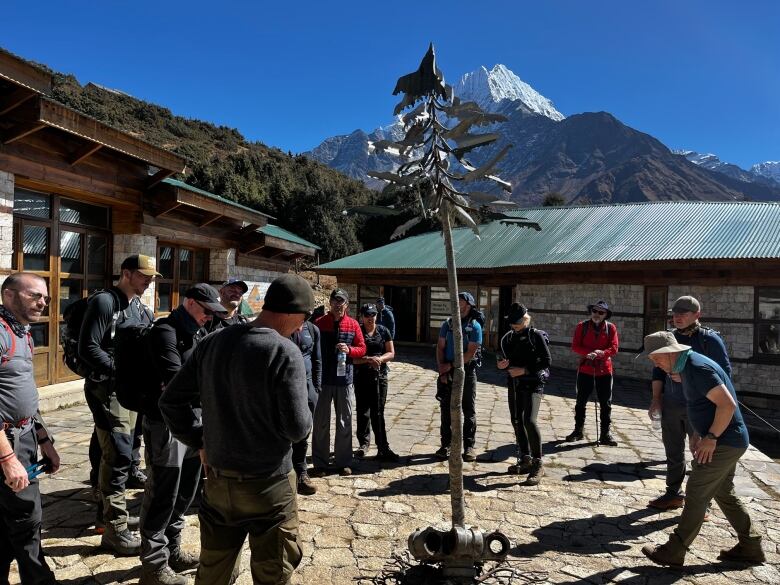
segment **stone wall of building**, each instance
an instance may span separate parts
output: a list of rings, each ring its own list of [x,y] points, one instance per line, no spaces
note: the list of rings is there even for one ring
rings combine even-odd
[[[515,286],[514,300],[528,306],[535,326],[548,332],[551,340],[551,351],[555,367],[577,368],[579,358],[569,349],[577,322],[587,319],[586,305],[603,298],[616,314],[612,319],[618,330],[621,350],[614,360],[617,375],[649,380],[650,363],[645,357],[635,358],[643,343],[644,317],[644,285],[523,285]],[[780,366],[745,361],[754,359],[754,323],[734,323],[735,319],[752,321],[754,317],[754,286],[668,286],[669,309],[676,298],[685,295],[695,296],[702,303],[702,323],[721,332],[733,363],[733,377],[738,393],[759,393],[764,397],[742,396],[745,404],[761,407],[776,407],[780,398]]]
[[[13,217],[14,195],[14,175],[0,170],[0,270],[6,271],[10,271],[12,267],[13,239]],[[0,284],[6,277],[0,274]]]
[[[121,265],[124,259],[133,254],[141,254],[149,256],[153,258],[157,258],[157,237],[139,234],[115,234],[113,240],[113,251],[112,274],[116,277],[120,276],[121,269]],[[142,302],[154,310],[155,308],[155,282],[153,281],[141,298]],[[119,278],[113,278],[115,282]]]
[[[214,249],[210,250],[209,269],[209,280],[214,283],[221,283],[231,278],[235,278],[245,281],[249,288],[245,298],[254,312],[258,312],[261,308],[268,287],[272,281],[283,273],[254,267],[237,264],[237,254],[234,248],[227,249]]]

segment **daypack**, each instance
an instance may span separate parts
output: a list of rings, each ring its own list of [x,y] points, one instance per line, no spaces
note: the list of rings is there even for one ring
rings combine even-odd
[[[468,326],[475,321],[480,324],[483,331],[483,339],[484,337],[484,331],[485,317],[484,313],[475,307],[471,307],[470,311],[465,320]],[[480,345],[472,359],[474,366],[478,368],[482,366],[482,345]],[[448,318],[446,322],[450,330],[452,331],[451,318]]]
[[[123,407],[137,412],[142,411],[145,391],[149,385],[154,383],[157,377],[151,362],[150,333],[152,329],[154,317],[149,308],[141,303],[142,312],[148,317],[148,323],[135,325],[116,329],[117,318],[112,322],[112,331],[114,367],[113,387],[119,402]]]
[[[550,346],[550,341],[548,333],[544,330],[538,329],[533,327],[529,327],[529,341],[536,352],[536,348],[534,344],[534,333],[538,334],[543,340],[546,346]],[[543,383],[548,381],[550,377],[550,372],[549,368],[544,368],[538,372],[539,379]]]
[[[84,378],[89,378],[93,373],[91,367],[80,358],[78,352],[79,339],[82,325],[89,301],[96,295],[106,293],[110,294],[114,300],[115,307],[119,308],[119,300],[115,292],[108,290],[98,290],[87,297],[82,298],[68,306],[63,313],[64,325],[60,332],[60,342],[63,352],[63,362],[72,372]],[[115,311],[113,321],[114,325],[119,316],[119,311]]]
[[[0,366],[6,365],[12,358],[15,354],[16,350],[16,334],[15,334],[6,320],[0,317],[0,322],[5,330],[9,338],[9,346],[7,352],[0,357]],[[26,334],[26,339],[31,352],[33,352],[33,345],[31,333],[28,330]]]
[[[581,329],[580,342],[581,346],[584,342],[585,337],[592,321],[588,319],[582,322],[581,321],[582,326]],[[610,327],[616,327],[612,323],[608,321],[604,321],[606,329],[605,330],[608,340],[611,336],[610,331]]]

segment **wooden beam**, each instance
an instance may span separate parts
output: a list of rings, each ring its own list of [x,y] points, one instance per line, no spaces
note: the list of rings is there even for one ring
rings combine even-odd
[[[45,127],[45,124],[38,122],[25,122],[15,126],[4,135],[3,140],[3,144],[10,144],[27,136]]]
[[[158,172],[151,176],[147,183],[146,187],[147,191],[157,185],[165,179],[175,174],[175,173],[169,170],[165,169],[158,170]]]
[[[69,160],[69,164],[73,166],[84,160],[102,148],[103,148],[103,145],[96,143],[92,143],[90,142],[85,145],[77,150]]]
[[[240,248],[239,251],[242,254],[251,254],[260,250],[265,247],[265,243],[255,243],[257,244],[247,246],[246,248]]]
[[[4,50],[0,49],[0,78],[3,78],[17,85],[26,87],[37,92],[49,94],[51,91],[52,75],[37,67]]]
[[[201,210],[216,213],[220,213],[226,217],[239,221],[248,222],[256,227],[267,224],[269,216],[258,211],[240,206],[232,204],[232,202],[225,201],[189,190],[187,189],[176,187],[176,196],[178,201],[183,204]]]
[[[225,217],[220,213],[213,213],[206,217],[199,225],[199,227],[204,227],[223,217]]]
[[[19,87],[10,94],[0,101],[0,115],[3,115],[11,111],[24,103],[36,95],[34,92],[27,88],[23,87]]]
[[[249,225],[243,227],[238,231],[237,236],[240,240],[250,234],[254,233],[261,226],[257,224],[250,223]]]
[[[156,218],[164,215],[176,209],[182,205],[177,201],[175,201],[170,203],[166,206],[155,212],[151,215]]]

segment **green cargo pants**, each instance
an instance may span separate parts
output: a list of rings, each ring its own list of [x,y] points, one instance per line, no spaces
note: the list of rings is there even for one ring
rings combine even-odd
[[[195,585],[229,585],[243,544],[248,534],[251,557],[250,566],[254,584],[282,585],[288,583],[294,570],[301,562],[302,552],[298,531],[298,520],[296,494],[296,476],[294,470],[285,475],[261,479],[244,476],[239,473],[209,468],[205,485],[203,502],[199,513],[201,540],[200,564],[195,581]]]
[[[700,464],[693,460],[692,470],[687,483],[685,503],[679,522],[666,546],[682,559],[690,546],[700,531],[708,505],[713,498],[736,532],[740,542],[747,548],[760,547],[761,537],[757,532],[745,507],[735,494],[734,487],[734,478],[737,463],[747,449],[718,445],[709,464]]]

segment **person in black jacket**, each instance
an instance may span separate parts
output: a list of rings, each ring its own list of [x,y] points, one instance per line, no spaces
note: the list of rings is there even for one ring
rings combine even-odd
[[[121,275],[117,285],[91,297],[84,315],[80,333],[78,352],[80,358],[93,372],[87,378],[84,385],[86,400],[93,416],[101,453],[98,478],[98,485],[100,496],[98,520],[105,522],[105,531],[102,536],[101,545],[114,550],[118,555],[135,555],[140,552],[141,540],[129,530],[125,490],[133,459],[133,435],[138,414],[125,408],[118,401],[113,382],[114,375],[113,338],[116,330],[150,324],[154,318],[151,311],[141,303],[140,298],[155,277],[161,275],[156,271],[154,258],[143,255],[132,255],[121,263]]]
[[[150,358],[153,372],[143,395],[144,412],[143,427],[146,461],[150,479],[146,483],[141,512],[140,528],[142,545],[140,558],[142,563],[139,585],[186,585],[188,579],[176,573],[197,567],[199,558],[181,549],[181,533],[185,524],[184,515],[192,502],[200,480],[201,464],[198,451],[185,445],[172,436],[162,418],[158,403],[164,388],[181,368],[195,347],[199,329],[212,320],[214,314],[225,314],[217,291],[208,284],[197,284],[184,292],[183,303],[167,316],[158,320],[149,333]]]
[[[320,342],[320,329],[310,321],[306,321],[301,329],[291,334],[291,339],[299,348],[304,359],[306,370],[308,401],[310,411],[313,417],[322,383],[322,360]],[[316,491],[316,487],[308,475],[306,463],[306,455],[308,447],[308,437],[292,445],[292,464],[297,476],[297,493],[305,495],[313,495]]]
[[[546,340],[539,331],[530,326],[531,318],[523,304],[513,303],[507,317],[511,328],[500,341],[500,354],[497,367],[507,372],[509,394],[508,395],[511,418],[518,446],[518,460],[516,465],[510,466],[509,472],[518,474],[529,472],[525,485],[538,485],[544,473],[542,458],[541,436],[537,422],[537,417],[551,360],[550,352]]]
[[[240,313],[240,307],[243,296],[248,290],[248,285],[244,281],[234,278],[230,278],[222,284],[218,291],[220,302],[224,308],[225,313],[215,314],[213,318],[205,324],[201,330],[201,335],[208,334],[228,326],[238,324],[243,324],[248,322],[248,318]]]

